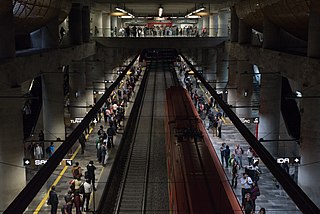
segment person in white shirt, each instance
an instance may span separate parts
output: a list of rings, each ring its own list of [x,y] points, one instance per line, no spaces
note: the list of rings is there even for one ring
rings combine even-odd
[[[253,183],[251,178],[245,173],[243,173],[243,177],[240,180],[241,185],[242,187],[241,191],[242,195],[242,205],[244,202],[246,193],[251,193],[252,183]]]
[[[249,147],[249,149],[247,151],[248,164],[250,167],[253,163],[253,151],[252,147]]]
[[[34,155],[35,159],[41,159],[43,154],[43,150],[41,146],[40,148],[40,146],[37,142],[35,149],[34,147]]]
[[[90,184],[88,179],[84,182],[83,186],[84,184],[84,190],[83,201],[84,211],[88,211],[90,210],[89,207],[90,196],[92,191],[92,185]]]

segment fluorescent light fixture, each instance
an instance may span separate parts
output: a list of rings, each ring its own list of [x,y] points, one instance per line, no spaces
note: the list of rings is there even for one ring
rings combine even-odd
[[[187,18],[194,19],[197,18],[202,18],[200,16],[192,15],[184,17]]]
[[[126,19],[130,19],[134,17],[127,15],[125,16],[121,16],[121,18]]]
[[[161,17],[163,13],[163,7],[160,6],[158,9],[158,10],[159,15],[158,13],[159,17]]]
[[[130,13],[125,10],[118,7],[116,7],[115,10],[119,11],[125,14],[121,15],[121,18],[134,18],[134,16]]]

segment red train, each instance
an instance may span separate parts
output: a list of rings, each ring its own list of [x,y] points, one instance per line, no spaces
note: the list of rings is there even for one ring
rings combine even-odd
[[[235,195],[229,183],[200,118],[187,91],[180,86],[174,86],[166,90],[166,132],[167,168],[168,166],[169,187],[170,209],[172,213],[183,214],[181,213],[214,214],[243,213]]]

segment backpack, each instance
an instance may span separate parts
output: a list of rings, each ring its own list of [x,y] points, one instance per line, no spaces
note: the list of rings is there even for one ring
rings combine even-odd
[[[79,189],[79,193],[82,194],[84,194],[85,193],[84,188],[84,184],[81,184]]]

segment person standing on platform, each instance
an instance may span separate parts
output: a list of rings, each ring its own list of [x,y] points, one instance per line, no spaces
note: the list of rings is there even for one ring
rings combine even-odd
[[[241,191],[242,197],[242,204],[244,205],[245,200],[245,196],[247,193],[251,194],[251,187],[252,183],[253,183],[251,178],[245,173],[243,173],[243,177],[240,180],[242,187]]]
[[[84,182],[83,186],[84,186],[83,204],[84,211],[86,212],[90,210],[89,207],[90,196],[92,191],[92,185],[91,185],[89,180],[88,179]]]
[[[243,168],[242,162],[242,158],[243,150],[240,146],[239,144],[236,144],[234,153],[235,153],[236,160],[238,161],[240,168],[240,169]]]
[[[225,156],[226,144],[227,143],[222,143],[222,144],[220,148],[220,152],[222,167],[224,164]]]
[[[89,183],[92,184],[93,190],[96,191],[95,184],[95,173],[96,167],[94,165],[93,161],[89,161],[89,164],[87,166],[87,178],[85,179],[88,179]]]
[[[249,149],[247,151],[248,164],[250,167],[253,163],[253,151],[252,147],[249,147]]]
[[[78,140],[81,146],[81,154],[84,154],[85,149],[85,145],[86,141],[85,135],[86,134],[82,133],[79,138]]]
[[[35,159],[41,159],[43,155],[43,151],[41,146],[40,148],[40,146],[37,142],[35,149],[34,147],[34,155]]]
[[[57,194],[55,191],[55,186],[52,186],[50,191],[49,194],[48,205],[51,205],[51,214],[56,214],[57,212],[57,210],[59,202]]]
[[[221,138],[222,134],[221,136],[221,131],[223,120],[222,122],[221,116],[218,117],[217,125],[218,137]]]
[[[225,167],[228,168],[228,163],[230,156],[230,150],[228,145],[226,145],[226,150],[225,148],[224,154],[226,165]]]
[[[256,203],[255,202],[258,196],[260,196],[260,191],[257,183],[255,182],[253,182],[252,187],[251,193],[251,197],[253,205],[253,212],[255,212]]]
[[[43,130],[40,130],[40,132],[38,136],[40,148],[41,146],[43,151],[44,149],[45,149],[44,140],[44,135]],[[43,152],[42,157],[43,159],[44,157],[44,152]]]

